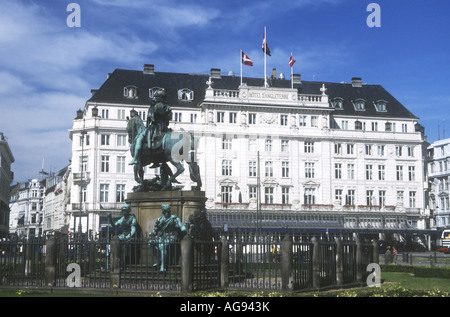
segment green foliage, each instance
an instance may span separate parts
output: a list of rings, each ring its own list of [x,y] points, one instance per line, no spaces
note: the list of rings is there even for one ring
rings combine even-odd
[[[414,270],[414,275],[417,277],[421,277],[432,278],[432,277],[449,279],[450,277],[450,268],[429,267],[415,267]]]

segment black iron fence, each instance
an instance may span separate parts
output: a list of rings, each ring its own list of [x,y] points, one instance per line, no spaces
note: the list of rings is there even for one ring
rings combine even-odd
[[[365,269],[368,263],[374,262],[378,263],[377,245],[368,245],[355,241],[322,241],[318,239],[277,233],[267,233],[261,234],[240,232],[227,234],[214,241],[193,241],[188,235],[180,242],[163,245],[157,245],[145,237],[125,242],[119,241],[117,237],[100,239],[75,238],[70,239],[53,237],[34,239],[13,239],[0,241],[0,285],[9,286],[31,286],[65,288],[72,287],[103,289],[118,289],[152,291],[173,291],[178,292],[214,289],[279,290],[301,290],[316,289],[354,283],[364,284]],[[168,256],[162,261],[159,251],[163,247]]]

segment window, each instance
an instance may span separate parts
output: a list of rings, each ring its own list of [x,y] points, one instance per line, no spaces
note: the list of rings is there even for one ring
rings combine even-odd
[[[384,190],[380,190],[379,193],[379,205],[381,206],[385,206],[386,198],[386,191]]]
[[[416,193],[415,191],[411,191],[410,193],[409,191],[409,207],[411,208],[415,208],[416,206]]]
[[[380,100],[375,103],[376,110],[379,112],[386,112],[387,110],[387,106],[386,108],[387,102],[383,100]]]
[[[300,115],[299,118],[299,126],[302,127],[306,126],[307,116],[305,115]]]
[[[110,135],[105,134],[101,134],[101,145],[110,145]]]
[[[149,89],[149,97],[150,99],[154,99],[155,97],[156,92],[160,91],[163,92],[165,91],[165,89],[160,87],[154,87]]]
[[[138,115],[144,123],[145,121],[146,123],[147,118],[146,113],[146,111],[138,111]]]
[[[318,125],[318,116],[311,116],[311,127],[317,127]]]
[[[109,200],[109,184],[100,184],[100,202],[103,203],[108,202]]]
[[[289,151],[289,140],[281,140],[281,152],[286,153],[290,152]]]
[[[257,140],[255,139],[248,139],[248,151],[253,152],[255,152],[257,149]]]
[[[232,140],[231,138],[227,138],[225,135],[222,139],[222,149],[225,150],[231,150],[232,148]]]
[[[127,144],[127,136],[125,135],[117,135],[117,146],[126,146]]]
[[[180,112],[175,112],[174,115],[174,122],[182,122],[182,113]]]
[[[192,90],[186,88],[178,90],[178,100],[186,101],[190,101],[194,100],[194,93]]]
[[[404,191],[397,191],[397,202],[402,203],[403,205],[404,199]]]
[[[403,166],[396,166],[396,177],[397,181],[399,181],[403,180]]]
[[[232,174],[232,161],[230,160],[223,160],[222,163],[222,175],[225,176],[231,176]]]
[[[413,166],[409,166],[408,169],[408,173],[409,181],[415,181],[415,167]]]
[[[283,161],[282,164],[282,177],[284,178],[288,178],[289,176],[289,162],[287,161]]]
[[[116,187],[116,202],[125,202],[125,184],[117,184]]]
[[[366,193],[366,205],[370,206],[375,204],[374,203],[376,202],[375,198],[373,194],[373,190],[367,190]]]
[[[307,153],[314,153],[314,142],[305,142],[304,145],[304,152]]]
[[[249,113],[248,119],[248,123],[251,124],[256,124],[256,113]]]
[[[315,188],[305,188],[304,199],[304,203],[307,204],[315,204]]]
[[[280,125],[283,126],[287,126],[288,124],[288,115],[280,115]]]
[[[271,139],[266,139],[265,142],[265,151],[267,152],[271,152],[272,150],[272,143],[273,143]]]
[[[335,98],[332,102],[333,107],[338,110],[342,110],[343,108],[343,99],[341,98]]]
[[[117,112],[117,118],[120,120],[124,120],[126,119],[125,114],[125,109],[118,109]]]
[[[235,112],[230,112],[229,115],[229,123],[233,123],[233,124],[237,123],[237,113]]]
[[[217,121],[215,122],[220,123],[224,123],[224,121],[225,113],[223,112],[217,112]]]
[[[373,166],[369,164],[367,165],[366,166],[366,180],[372,180],[373,178]]]
[[[355,178],[355,165],[353,164],[347,164],[347,179],[352,180]]]
[[[221,186],[221,195],[222,203],[231,203],[232,201],[232,186]]]
[[[379,145],[378,144],[377,149],[378,156],[384,156],[385,150],[384,145]]]
[[[341,129],[344,130],[348,130],[348,120],[342,120],[341,123]]]
[[[273,163],[272,161],[268,161],[266,162],[265,163],[265,176],[268,177],[273,177]]]
[[[402,155],[402,146],[395,146],[395,148],[396,156],[401,157]]]
[[[266,204],[273,204],[274,202],[273,197],[274,199],[274,188],[272,187],[265,187],[264,190],[265,193],[264,198],[265,198],[264,200]]]
[[[347,144],[347,154],[352,155],[354,154],[354,144]]]
[[[342,202],[342,198],[343,190],[341,189],[335,189],[335,200],[340,202],[341,204]]]
[[[403,133],[407,133],[408,132],[407,125],[408,124],[402,124],[402,131]]]
[[[407,153],[408,157],[414,157],[414,147],[412,146],[408,146],[407,149]]]
[[[282,186],[281,191],[282,204],[289,204],[289,190],[290,188],[286,186]]]
[[[373,155],[372,154],[372,145],[365,145],[365,154],[369,156]]]
[[[255,161],[249,161],[249,177],[256,177],[257,175],[257,162]]]
[[[341,155],[342,153],[342,145],[340,143],[336,143],[335,145],[334,143],[334,153],[338,155]]]
[[[314,178],[315,171],[314,164],[313,162],[305,162],[305,178]]]
[[[354,104],[355,110],[360,111],[365,111],[365,101],[362,99],[358,99],[352,104]]]
[[[378,131],[378,123],[377,122],[373,122],[371,123],[372,129],[372,131]]]
[[[80,159],[80,172],[85,172],[87,171],[88,163],[88,156],[81,156]]]
[[[125,165],[126,167],[125,161],[126,157],[124,156],[118,156],[117,159],[117,164],[116,169],[117,173],[125,173]]]
[[[341,179],[342,177],[342,164],[340,163],[335,163],[335,178],[337,179]]]
[[[355,191],[354,189],[350,189],[347,191],[346,204],[347,205],[355,205]]]
[[[253,198],[257,198],[257,186],[249,186],[249,199]]]
[[[383,165],[379,165],[378,168],[378,179],[381,180],[385,180],[385,166]]]
[[[103,156],[105,155],[101,156],[101,172],[109,172],[109,156]]]
[[[129,99],[133,99],[137,98],[137,90],[138,90],[136,86],[126,86],[128,87],[124,87],[124,97],[128,98]]]
[[[86,185],[83,185],[81,189],[82,193],[82,202],[86,202],[87,200],[87,189]]]
[[[190,122],[192,123],[196,123],[197,121],[197,113],[191,113],[190,116]]]

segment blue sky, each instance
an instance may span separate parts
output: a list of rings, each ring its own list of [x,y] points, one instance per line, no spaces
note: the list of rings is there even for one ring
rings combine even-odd
[[[446,0],[346,0],[196,1],[155,0],[147,1],[103,0],[63,1],[0,0],[0,130],[7,138],[16,160],[12,167],[15,174],[13,183],[38,177],[43,164],[46,171],[56,171],[68,164],[71,153],[71,143],[68,132],[78,109],[83,107],[93,88],[99,88],[106,78],[115,68],[142,69],[143,64],[155,64],[155,71],[198,73],[208,73],[211,68],[219,68],[224,72],[232,71],[238,75],[240,71],[239,53],[241,49],[254,61],[254,67],[243,66],[243,76],[264,77],[263,54],[261,48],[264,26],[267,26],[267,41],[273,55],[267,59],[267,70],[274,68],[288,76],[290,72],[288,61],[291,51],[296,61],[293,72],[301,74],[303,80],[330,82],[350,81],[353,76],[362,77],[363,83],[380,84],[417,116],[425,129],[430,143],[442,136],[446,125],[446,137],[450,137],[450,2]],[[77,3],[80,7],[81,27],[68,27],[66,21],[71,12],[65,11],[70,3]],[[381,26],[370,28],[366,21],[371,12],[366,11],[370,2],[379,4]]]

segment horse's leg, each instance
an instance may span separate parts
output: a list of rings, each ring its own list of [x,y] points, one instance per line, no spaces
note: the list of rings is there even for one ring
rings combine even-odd
[[[183,173],[185,169],[181,163],[182,162],[177,162],[171,159],[170,162],[175,166],[176,170],[176,172],[168,179],[166,184],[163,188],[163,190],[169,188],[170,186],[173,182],[177,182],[176,178],[181,174]]]
[[[195,162],[188,162],[190,174],[190,177],[192,181],[197,183],[196,190],[200,190],[202,185],[200,174],[200,170],[198,164]]]

